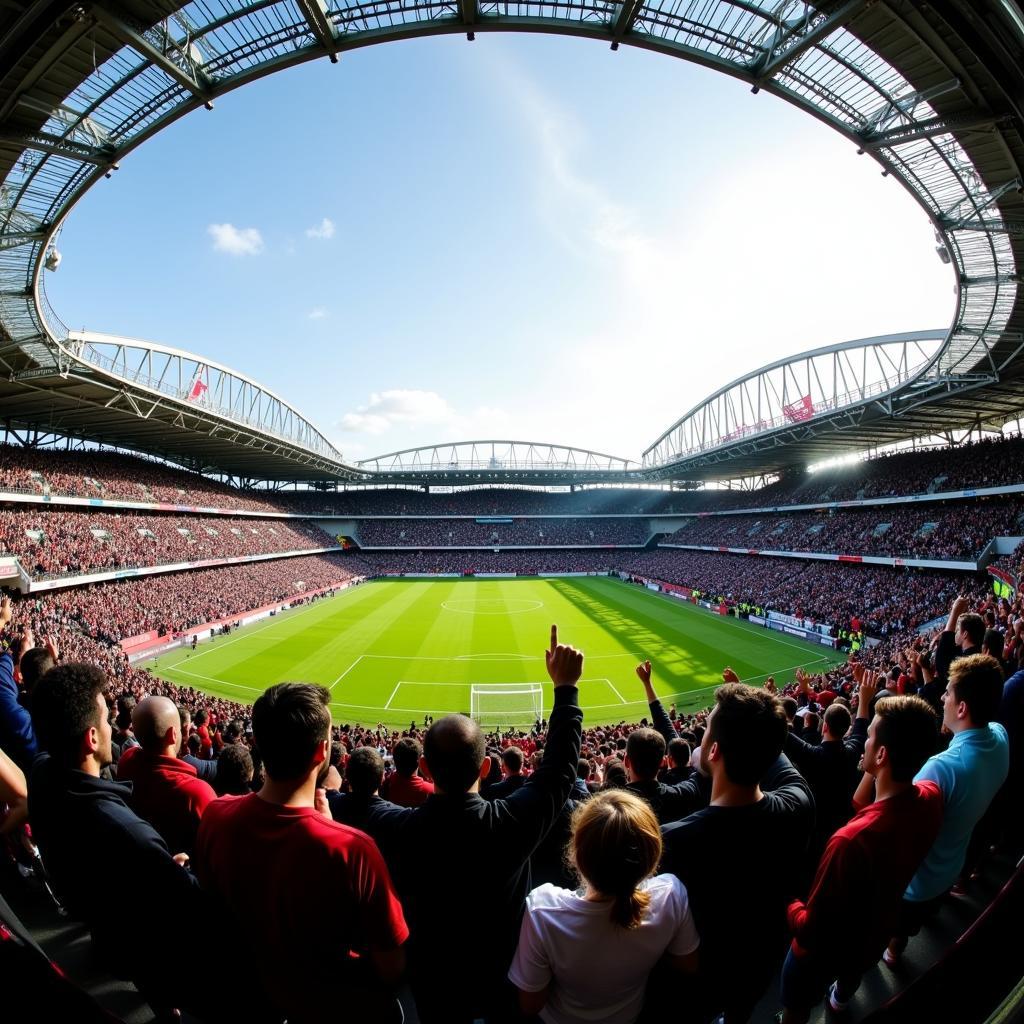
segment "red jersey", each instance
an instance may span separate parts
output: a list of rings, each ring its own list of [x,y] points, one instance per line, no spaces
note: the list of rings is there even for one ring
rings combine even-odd
[[[788,923],[793,936],[792,949],[798,955],[814,951],[865,969],[876,963],[894,931],[903,893],[937,837],[943,818],[943,796],[937,784],[924,780],[895,797],[871,803],[833,834],[822,856],[806,903],[796,899],[788,908]]]
[[[280,806],[253,795],[221,798],[208,807],[200,828],[193,868],[201,884],[218,895],[250,944],[255,966],[272,1000],[291,1021],[323,1020],[339,1003],[337,968],[354,952],[394,950],[408,938],[408,929],[385,864],[374,841],[362,832],[326,818],[313,808]]]
[[[434,791],[434,785],[417,774],[410,777],[404,777],[396,773],[387,778],[381,788],[381,796],[385,799],[402,807],[416,807],[422,804]]]
[[[212,741],[207,727],[205,724],[197,727],[195,731],[199,735],[201,742],[201,756],[208,759],[212,750]]]
[[[117,764],[117,779],[132,782],[132,795],[129,802],[135,812],[150,823],[163,838],[172,854],[184,852],[192,855],[200,820],[207,806],[218,797],[208,782],[198,779],[196,769],[178,758],[147,753],[140,745],[125,750]]]

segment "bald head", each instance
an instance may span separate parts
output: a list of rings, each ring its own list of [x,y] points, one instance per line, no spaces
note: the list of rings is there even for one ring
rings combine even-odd
[[[468,792],[479,778],[485,754],[485,740],[478,723],[463,715],[456,714],[444,717],[433,724],[427,732],[424,743],[424,756],[436,787],[444,792],[455,794]]]
[[[181,730],[181,721],[177,707],[170,699],[162,696],[147,696],[137,704],[132,713],[132,729],[141,746],[149,753],[177,756]]]

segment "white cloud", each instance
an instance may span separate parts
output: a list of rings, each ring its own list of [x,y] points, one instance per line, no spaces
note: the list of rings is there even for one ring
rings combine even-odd
[[[228,253],[232,255],[256,255],[263,251],[264,244],[261,234],[257,228],[238,228],[228,222],[221,224],[210,224],[207,229],[208,233],[213,238],[213,245],[215,250]]]
[[[425,443],[442,443],[479,438],[507,437],[512,429],[512,417],[503,409],[492,406],[481,405],[464,412],[455,408],[441,395],[433,391],[410,389],[391,389],[371,394],[367,403],[344,415],[337,426],[348,435],[359,434],[369,437],[389,434],[388,448],[412,447]],[[365,452],[366,444],[345,440],[344,445],[346,451],[357,449]]]
[[[343,416],[340,425],[346,431],[371,434],[382,434],[397,425],[415,426],[451,423],[455,418],[455,412],[444,398],[435,392],[412,389],[392,389],[372,393],[368,403]]]
[[[336,228],[334,222],[328,218],[324,217],[320,224],[306,229],[305,233],[306,237],[325,240],[329,240],[334,236]]]
[[[326,318],[329,314],[327,309],[323,307],[315,307],[307,313],[307,319],[312,320],[320,320]]]

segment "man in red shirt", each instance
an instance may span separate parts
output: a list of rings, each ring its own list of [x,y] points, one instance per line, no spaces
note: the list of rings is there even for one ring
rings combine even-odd
[[[865,782],[857,793],[867,792],[873,779],[875,798],[831,837],[820,862],[807,902],[793,901],[787,912],[793,939],[782,973],[783,1024],[804,1024],[827,990],[832,1011],[843,1011],[859,986],[862,974],[880,959],[897,920],[903,892],[935,840],[942,822],[943,800],[939,786],[929,781],[915,784],[912,779],[937,746],[938,721],[928,702],[916,696],[895,696],[878,700],[868,732],[863,759]],[[873,684],[874,672],[865,672],[865,680]]]
[[[381,796],[386,800],[403,807],[418,807],[434,792],[433,783],[423,778],[418,771],[422,754],[422,746],[416,738],[406,737],[394,745],[393,754],[395,773],[386,780],[381,789]]]
[[[208,783],[198,778],[196,769],[177,757],[181,739],[181,719],[176,705],[164,696],[147,696],[132,711],[132,729],[140,744],[124,751],[117,765],[117,780],[132,782],[130,806],[141,817],[150,822],[173,852],[192,854],[196,836],[203,811],[217,796]]]
[[[206,809],[199,831],[194,866],[201,885],[220,899],[248,944],[253,973],[259,977],[275,1007],[293,1024],[319,1024],[337,1013],[340,998],[348,1005],[374,1006],[375,1020],[389,1021],[387,1006],[398,1007],[382,990],[396,983],[404,967],[403,945],[409,933],[386,866],[374,841],[363,833],[333,820],[319,782],[330,763],[330,692],[313,684],[283,683],[269,688],[254,705],[252,726],[256,748],[263,761],[267,779],[259,793],[218,799]]]

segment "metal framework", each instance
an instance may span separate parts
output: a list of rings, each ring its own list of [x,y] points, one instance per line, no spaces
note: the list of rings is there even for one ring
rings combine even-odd
[[[654,470],[683,461],[689,464],[734,458],[734,446],[753,443],[756,451],[817,437],[827,444],[837,436],[860,432],[860,428],[885,429],[884,424],[874,426],[878,416],[890,421],[897,413],[905,385],[918,378],[933,361],[944,340],[946,331],[936,330],[863,339],[825,347],[773,363],[733,381],[690,410],[644,452],[643,467]]]
[[[391,483],[440,484],[513,481],[520,482],[555,482],[622,483],[634,480],[639,466],[625,459],[587,450],[558,445],[512,440],[475,440],[407,449],[382,455],[359,462],[358,468],[370,474],[373,481]]]
[[[647,49],[712,67],[796,104],[844,135],[910,192],[934,224],[939,255],[956,274],[956,317],[928,360],[903,367],[899,384],[886,390],[892,435],[912,436],[923,421],[908,414],[929,407],[932,421],[962,427],[977,418],[977,401],[1020,406],[1024,337],[1024,310],[1018,298],[1024,243],[1024,140],[1024,17],[1016,0],[816,0],[562,0],[558,3],[483,0],[191,0],[100,0],[83,3],[34,0],[0,8],[0,189],[0,355],[11,354],[12,373],[39,388],[63,374],[85,373],[98,381],[109,369],[84,360],[46,298],[41,274],[55,233],[80,197],[145,140],[194,108],[211,108],[219,95],[278,69],[370,44],[431,34],[524,31],[563,33]],[[681,422],[651,449],[647,465],[658,475],[685,475],[706,465],[709,449],[743,458],[751,438],[729,436],[745,424],[722,398],[716,427],[695,438]],[[877,407],[881,392],[859,397],[865,412]],[[792,447],[775,426],[760,432]],[[124,383],[111,373],[112,388]]]

